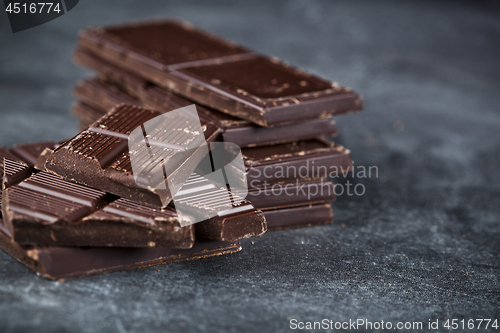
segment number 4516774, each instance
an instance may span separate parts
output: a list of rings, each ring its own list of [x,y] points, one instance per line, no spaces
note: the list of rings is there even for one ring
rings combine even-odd
[[[498,324],[496,318],[493,322],[492,319],[471,319],[467,320],[463,319],[462,320],[454,319],[448,319],[444,324],[445,328],[454,330],[459,329],[463,330],[468,329],[486,329],[491,328],[498,329]]]
[[[19,13],[29,13],[34,14],[39,13],[39,14],[43,13],[47,13],[53,12],[60,13],[61,11],[59,2],[54,5],[54,3],[33,3],[29,4],[23,3],[25,4],[15,3],[9,3],[6,9],[7,12],[16,14]]]

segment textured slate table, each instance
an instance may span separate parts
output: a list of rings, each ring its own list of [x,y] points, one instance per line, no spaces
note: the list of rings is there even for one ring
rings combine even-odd
[[[62,18],[27,31],[12,35],[5,14],[0,14],[0,145],[8,146],[15,143],[49,139],[59,140],[76,134],[76,122],[68,113],[72,84],[89,73],[69,62],[78,30],[84,26],[169,15],[187,19],[195,24],[260,51],[280,57],[300,67],[355,88],[366,96],[366,112],[337,118],[342,133],[338,141],[352,149],[355,165],[379,166],[379,178],[353,180],[367,188],[365,196],[343,196],[334,204],[336,224],[328,226],[268,233],[261,238],[241,242],[245,250],[236,255],[142,269],[53,283],[37,276],[0,250],[0,332],[71,332],[238,331],[255,332],[288,330],[290,317],[302,321],[365,319],[373,321],[422,321],[426,325],[429,319],[500,317],[499,255],[500,251],[500,93],[500,10],[491,4],[472,2],[383,2],[323,2],[297,1],[274,3],[270,1],[166,3],[162,1],[84,1]]]

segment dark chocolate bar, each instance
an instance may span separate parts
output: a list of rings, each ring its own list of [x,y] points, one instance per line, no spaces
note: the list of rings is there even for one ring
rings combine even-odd
[[[310,205],[320,203],[331,202],[335,200],[335,188],[332,182],[324,178],[318,179],[297,179],[293,181],[277,183],[270,185],[250,188],[246,199],[251,201],[252,205],[256,208],[263,210],[268,210],[288,207]]]
[[[306,120],[362,110],[362,97],[349,89],[292,67],[274,58],[264,57],[239,46],[207,34],[185,23],[166,20],[119,26],[86,29],[80,35],[80,47],[94,55],[190,99],[234,116],[248,120],[262,126],[273,126],[281,124],[302,122]]]
[[[124,103],[136,104],[164,112],[191,104],[189,101],[172,93],[167,90],[149,83],[136,76],[91,55],[81,50],[76,50],[75,55],[77,62],[91,69],[103,74],[107,78],[96,78],[79,81],[74,90],[74,95],[87,104],[104,112],[115,104]],[[338,132],[335,121],[328,118],[321,118],[305,121],[299,124],[293,124],[278,126],[271,128],[261,127],[244,120],[222,113],[211,108],[198,106],[198,113],[201,119],[216,124],[222,132],[223,141],[236,143],[241,147],[247,147],[276,144],[324,136],[336,136]],[[99,116],[92,111],[86,113],[74,108],[73,114],[89,123],[96,120]]]
[[[121,105],[103,117],[89,128],[55,149],[45,162],[45,169],[63,178],[94,188],[109,192],[130,200],[158,207],[166,207],[175,193],[171,193],[169,186],[165,186],[166,179],[174,179],[179,188],[187,180],[198,163],[206,152],[199,146],[189,149],[179,146],[181,148],[170,148],[171,145],[180,145],[186,142],[193,143],[192,139],[195,135],[202,136],[196,128],[184,128],[184,122],[180,124],[183,119],[166,124],[154,131],[156,138],[148,134],[149,141],[144,144],[148,147],[141,152],[134,151],[129,154],[127,137],[134,129],[139,128],[146,122],[160,115],[159,112],[128,105]],[[146,185],[137,183],[133,173],[133,164],[130,154],[135,154],[135,158],[145,165],[145,170],[157,178],[147,179]],[[209,123],[202,123],[202,128],[204,136],[203,142],[214,140],[218,133],[217,127]],[[162,141],[175,143],[168,146],[162,145]],[[155,163],[161,158],[161,163]]]
[[[241,247],[238,241],[232,242],[213,241],[197,239],[193,247],[189,249],[175,249],[162,247],[140,248],[83,247],[24,247],[11,240],[0,218],[0,248],[43,277],[54,280],[72,278],[112,272],[116,271],[191,260],[217,256],[239,252]]]
[[[3,222],[14,242],[23,245],[69,246],[152,247],[157,246],[183,249],[192,247],[194,240],[194,229],[191,225],[180,227],[185,221],[187,225],[191,219],[189,216],[181,216],[171,207],[161,210],[135,203],[126,199],[111,197],[104,192],[66,181],[45,171],[41,171],[31,175],[33,169],[23,163],[5,158],[4,163],[4,191],[2,197]]]
[[[265,146],[249,148],[243,148],[242,153],[247,171],[247,179],[249,187],[253,187],[296,179],[307,179],[322,178],[336,175],[352,165],[350,151],[342,146],[323,139],[313,139],[271,146]]]
[[[282,229],[286,229],[300,227],[305,227],[328,224],[332,224],[334,222],[333,217],[333,212],[330,203],[323,204],[311,205],[304,206],[263,211],[267,222],[269,232]]]

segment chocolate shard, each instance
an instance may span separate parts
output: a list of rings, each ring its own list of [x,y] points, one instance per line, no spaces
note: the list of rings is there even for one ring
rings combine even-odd
[[[266,232],[267,226],[263,213],[255,208],[249,201],[241,198],[224,188],[219,188],[212,183],[207,179],[195,173],[193,173],[175,197],[174,200],[176,207],[183,208],[186,212],[207,220],[195,224],[196,235],[200,237],[211,239],[228,241],[259,236]],[[232,199],[232,207],[221,211],[220,207],[224,206],[224,198],[229,195]]]
[[[319,118],[361,110],[364,105],[361,96],[347,88],[292,67],[274,58],[264,57],[234,44],[216,38],[182,23],[167,20],[158,22],[147,22],[138,24],[87,29],[81,33],[79,47],[96,56],[194,101],[214,108],[218,110],[263,126],[273,126],[281,124],[302,122],[309,119]]]
[[[208,122],[197,126],[179,117],[174,121],[161,120],[157,128],[155,123],[147,122],[159,116],[159,112],[128,105],[120,105],[111,112],[101,118],[88,129],[56,148],[46,161],[44,166],[46,170],[68,180],[115,194],[124,198],[157,207],[166,207],[179,187],[186,181],[198,163],[206,153],[205,141],[212,141],[218,136],[218,129]],[[134,150],[130,151],[130,135],[139,134],[143,141],[136,142]],[[134,163],[142,173],[134,175]]]
[[[20,182],[31,175],[33,171],[33,167],[23,163],[15,161],[9,158],[4,158],[3,161],[4,172],[3,173],[3,181],[2,188],[4,189],[8,187],[12,186]]]
[[[4,173],[4,158],[10,159],[13,160],[19,160],[19,157],[15,155],[10,151],[7,149],[3,147],[0,147],[0,177],[3,177]]]
[[[98,109],[100,104],[109,106],[120,103],[128,103],[140,105],[164,112],[190,104],[191,102],[160,87],[152,84],[132,74],[102,60],[82,50],[76,49],[75,56],[77,62],[104,75],[104,77],[84,80],[79,82],[74,90],[74,95],[82,101]],[[222,132],[223,141],[236,143],[241,147],[247,147],[276,144],[324,136],[337,136],[338,130],[334,120],[327,118],[314,119],[295,124],[291,124],[267,128],[258,126],[248,121],[234,117],[211,108],[198,106],[198,113],[201,119],[216,124]],[[91,116],[95,117],[90,121],[98,119],[99,115],[93,116],[94,112],[84,112],[75,108],[73,113],[86,122]],[[108,109],[101,109],[102,114]]]
[[[349,150],[338,144],[322,139],[313,139],[271,146],[266,146],[250,148],[243,148],[242,153],[247,171],[247,180],[250,187],[254,187],[302,178],[306,179],[323,178],[328,176],[333,177],[339,174],[348,168],[352,166],[352,162]]]
[[[251,201],[252,205],[257,208],[263,210],[269,210],[273,209],[307,205],[332,202],[336,199],[335,194],[335,187],[333,183],[327,179],[323,178],[317,179],[297,179],[292,181],[277,183],[258,187],[250,188],[246,198]]]
[[[185,219],[190,220],[190,216],[180,216],[172,207],[162,210],[138,204],[125,199],[115,199],[104,192],[66,181],[47,172],[41,171],[30,176],[18,184],[5,188],[2,198],[3,223],[12,240],[20,245],[67,246],[152,247],[157,246],[176,248],[191,248],[194,241],[194,230],[192,226],[180,227]],[[13,175],[18,170],[22,171],[28,165],[6,159],[5,174]]]
[[[333,216],[332,206],[328,203],[324,203],[325,204],[310,205],[298,207],[286,208],[264,211],[269,231],[294,228],[299,227],[305,227],[328,224],[334,223]]]

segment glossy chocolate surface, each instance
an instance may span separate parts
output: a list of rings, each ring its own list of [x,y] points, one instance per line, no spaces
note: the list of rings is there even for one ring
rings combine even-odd
[[[74,95],[82,101],[99,109],[108,110],[102,106],[108,107],[120,103],[128,103],[140,105],[164,112],[191,104],[192,102],[146,81],[131,73],[119,68],[80,49],[76,49],[75,56],[78,62],[101,74],[105,77],[83,80],[78,83],[74,90]],[[277,126],[270,128],[262,127],[245,120],[234,117],[209,107],[196,105],[200,119],[216,124],[222,132],[223,141],[236,143],[241,147],[268,145],[312,138],[322,136],[337,136],[338,130],[334,120],[327,118],[310,119],[301,123]],[[74,112],[77,116],[88,123],[96,120],[98,116],[89,119],[89,114]]]
[[[186,30],[181,22],[164,21],[84,30],[81,35],[79,48],[113,64],[190,99],[218,110],[263,126],[273,126],[281,124],[301,122],[310,119],[362,110],[363,104],[361,96],[347,88],[292,67],[276,59],[257,55],[230,43],[214,43],[213,37],[205,35],[194,30],[189,30],[189,35],[197,36],[192,39],[174,37],[166,38]]]

